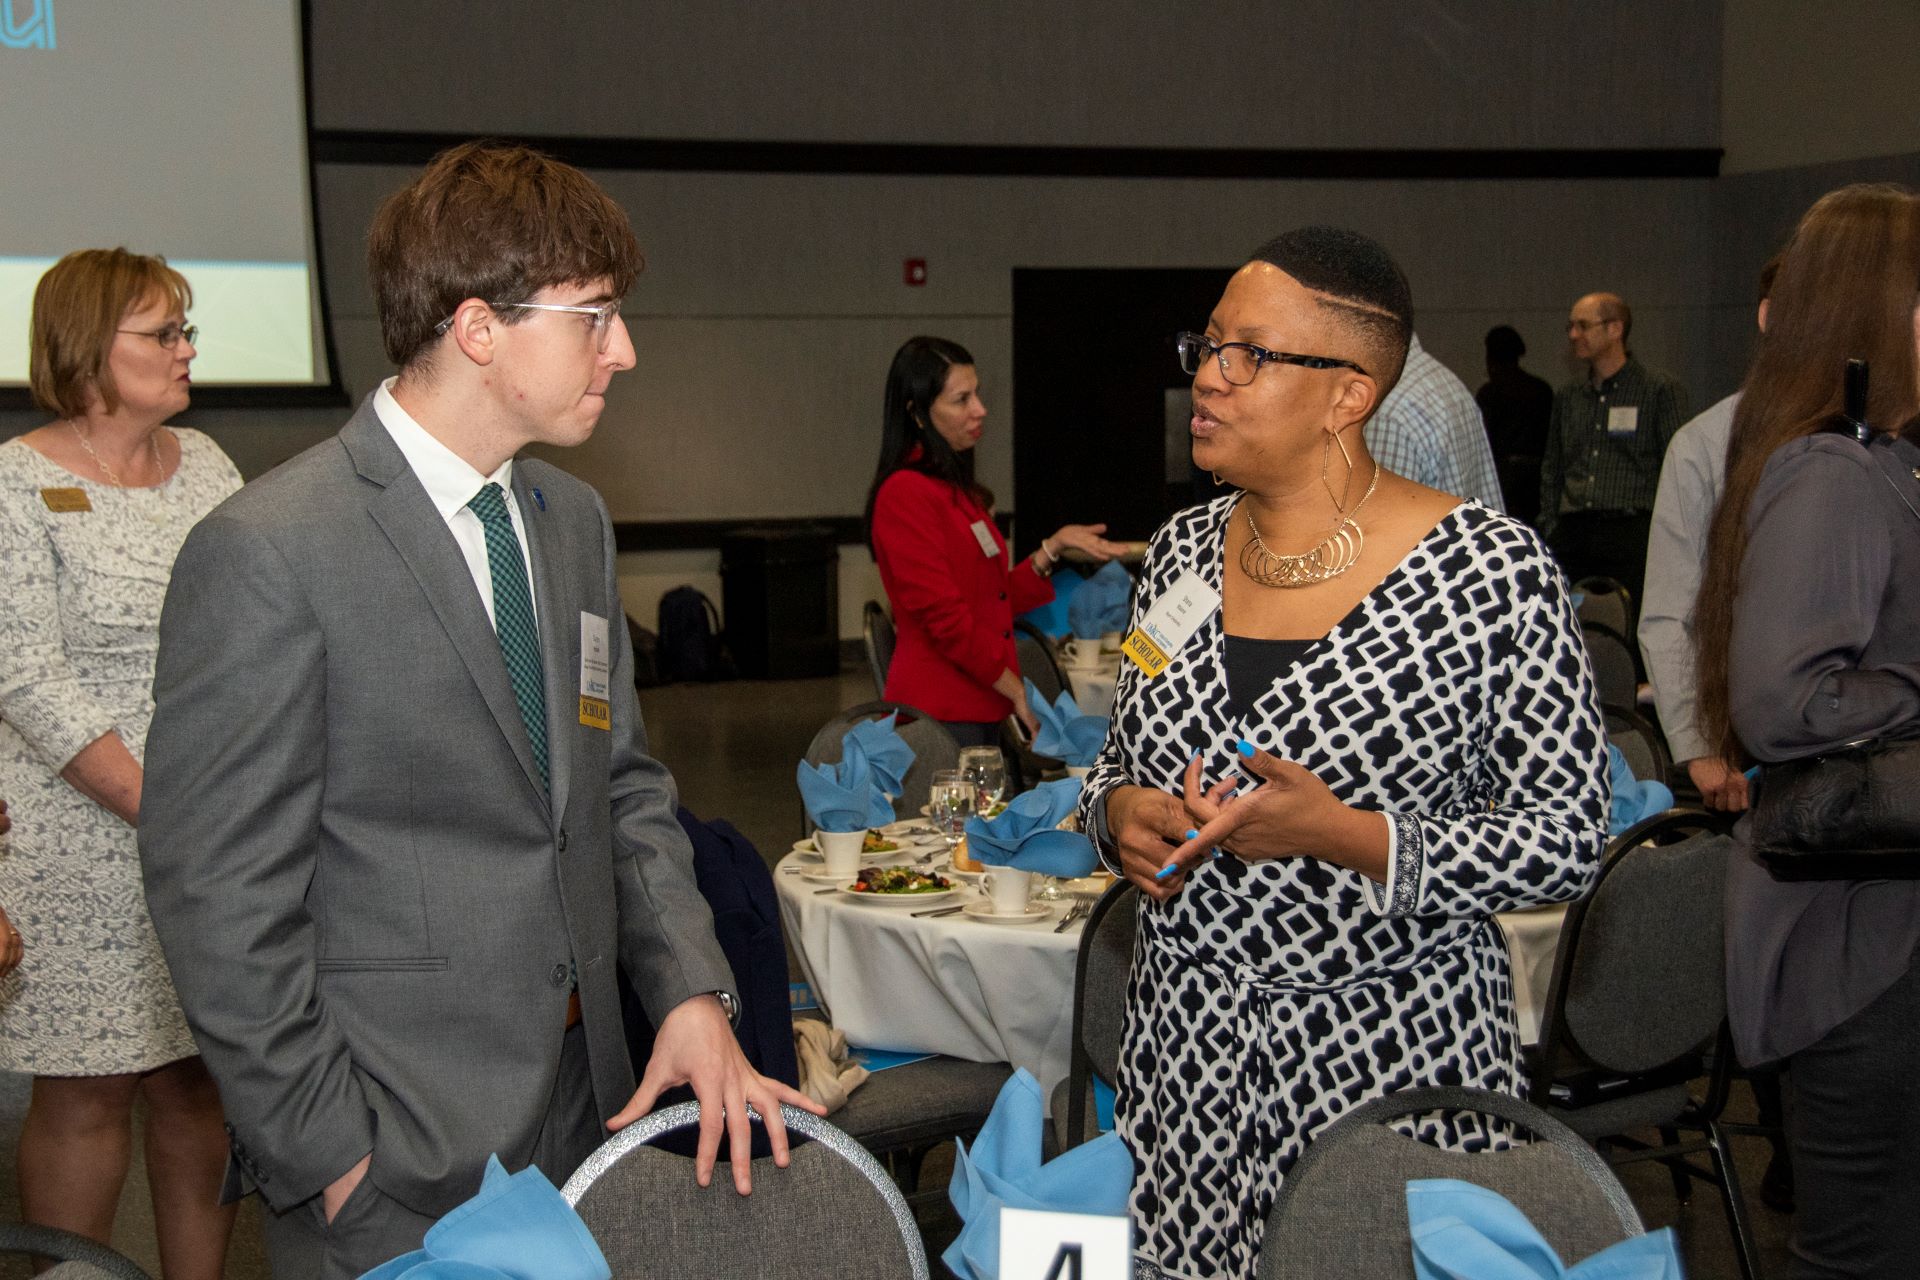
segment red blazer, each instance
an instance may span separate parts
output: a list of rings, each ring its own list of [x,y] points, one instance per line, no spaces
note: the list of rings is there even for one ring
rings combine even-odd
[[[943,721],[993,723],[1011,714],[1011,702],[990,687],[1004,669],[1018,670],[1012,617],[1053,599],[1052,584],[1035,572],[1030,559],[1009,570],[1009,552],[987,510],[947,482],[904,468],[887,477],[877,494],[872,523],[873,546],[884,589],[891,603],[897,638],[883,696],[918,708]],[[982,522],[996,550],[988,556],[973,528]]]

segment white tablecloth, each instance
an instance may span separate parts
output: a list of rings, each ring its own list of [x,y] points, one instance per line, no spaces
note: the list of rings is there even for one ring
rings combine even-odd
[[[1495,915],[1495,919],[1504,934],[1512,963],[1514,1009],[1522,1043],[1532,1044],[1538,1041],[1567,906],[1560,904]]]
[[[1080,927],[1056,934],[1055,925],[1069,902],[1058,903],[1048,921],[1022,925],[982,923],[958,914],[914,919],[912,909],[861,902],[843,894],[815,892],[821,887],[791,872],[797,865],[791,853],[774,874],[785,930],[810,984],[834,1023],[855,1046],[937,1053],[973,1061],[1008,1062],[1036,1075],[1046,1096],[1069,1071],[1072,986]],[[976,889],[969,887],[939,905],[956,905],[981,899]]]

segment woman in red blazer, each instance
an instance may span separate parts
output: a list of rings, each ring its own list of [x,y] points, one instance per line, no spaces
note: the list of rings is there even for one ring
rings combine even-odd
[[[1101,537],[1106,525],[1067,525],[1043,539],[1037,552],[1010,570],[1008,549],[992,519],[992,494],[974,480],[974,452],[986,414],[972,357],[962,346],[942,339],[916,336],[897,352],[888,378],[881,454],[865,512],[869,539],[893,613],[897,638],[883,696],[915,707],[946,723],[963,745],[993,745],[1001,720],[1014,713],[1031,732],[1036,722],[1024,699],[1015,651],[1013,617],[1053,599],[1049,577],[1065,548],[1077,548],[1104,562],[1125,549]]]

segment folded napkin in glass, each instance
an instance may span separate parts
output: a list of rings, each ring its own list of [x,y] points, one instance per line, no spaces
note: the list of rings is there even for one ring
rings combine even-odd
[[[1110,561],[1093,574],[1074,594],[1068,606],[1068,624],[1075,637],[1081,639],[1097,639],[1106,633],[1124,630],[1128,618],[1128,608],[1133,586],[1133,578],[1118,561]]]
[[[1031,681],[1023,681],[1026,699],[1039,724],[1032,745],[1033,752],[1079,767],[1091,766],[1103,746],[1110,723],[1109,718],[1082,714],[1070,692],[1063,690],[1050,705]]]
[[[586,1226],[540,1170],[532,1166],[510,1176],[495,1156],[490,1156],[478,1194],[449,1212],[425,1234],[422,1249],[404,1254],[366,1273],[360,1280],[610,1280],[611,1269]]]
[[[829,832],[847,832],[877,828],[895,820],[893,808],[877,778],[866,747],[850,735],[843,743],[843,759],[837,763],[816,765],[802,760],[797,767],[797,781],[808,817],[817,829]]]
[[[843,760],[855,742],[865,751],[873,779],[886,795],[896,797],[904,794],[904,778],[916,758],[916,754],[896,730],[897,713],[891,713],[883,718],[861,721],[843,736]]]
[[[1569,1267],[1518,1208],[1494,1191],[1457,1179],[1410,1180],[1406,1194],[1416,1280],[1684,1280],[1671,1227],[1621,1241]]]
[[[998,1275],[1000,1207],[1004,1207],[1124,1217],[1133,1174],[1131,1157],[1116,1134],[1107,1134],[1041,1163],[1044,1103],[1038,1081],[1022,1067],[1006,1082],[973,1145],[958,1141],[949,1195],[965,1225],[942,1259],[961,1280],[993,1280]]]
[[[1655,780],[1637,780],[1632,769],[1622,752],[1610,743],[1608,747],[1612,793],[1608,834],[1617,836],[1639,822],[1673,807],[1675,798],[1669,788]]]
[[[982,863],[1057,877],[1072,878],[1089,875],[1099,863],[1093,845],[1083,833],[1058,829],[1060,823],[1076,808],[1082,781],[1073,777],[1043,784],[1014,798],[1000,815],[990,820],[976,816],[966,820],[965,831],[970,856]]]

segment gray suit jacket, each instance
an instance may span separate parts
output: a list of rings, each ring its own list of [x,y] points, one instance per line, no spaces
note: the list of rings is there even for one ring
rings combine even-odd
[[[625,1104],[635,1084],[622,1032],[614,965],[626,965],[656,1022],[684,998],[733,986],[693,873],[669,773],[645,752],[606,510],[591,487],[539,460],[518,461],[512,483],[526,526],[544,662],[552,788],[543,790],[494,633],[455,540],[367,401],[339,434],[242,489],[195,527],[178,558],[163,613],[139,837],[150,909],[192,1029],[222,1093],[237,1166],[276,1210],[309,1199],[371,1150],[371,1177],[382,1191],[418,1212],[437,1215],[473,1194],[489,1152],[516,1168],[528,1161],[555,1082],[572,966],[577,972],[596,1103],[604,1119]],[[582,612],[606,619],[611,648],[611,732],[580,723],[578,695]]]

